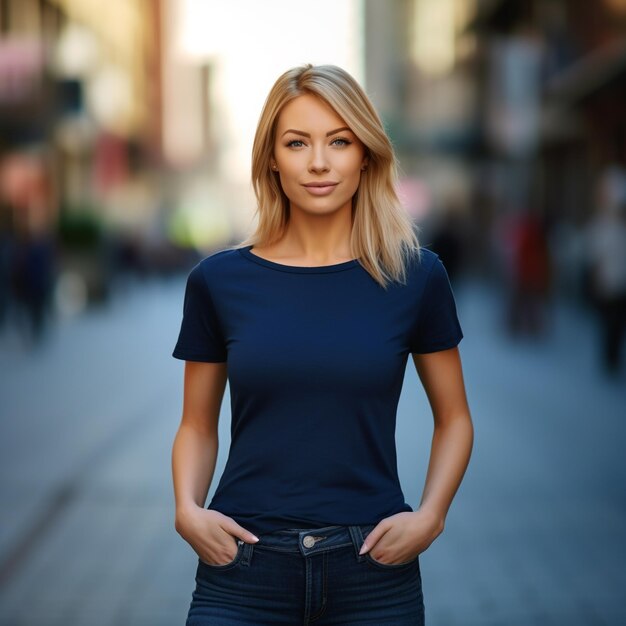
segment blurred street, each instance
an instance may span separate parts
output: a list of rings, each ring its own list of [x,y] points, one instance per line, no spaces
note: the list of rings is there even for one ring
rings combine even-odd
[[[170,357],[182,313],[183,276],[130,282],[103,306],[63,320],[36,350],[25,350],[11,330],[0,334],[0,412],[0,494],[3,514],[0,529],[0,626],[172,626],[183,623],[191,597],[196,556],[175,531],[169,455],[181,412],[183,363]],[[626,491],[622,469],[626,431],[626,386],[621,378],[606,379],[598,365],[596,326],[584,310],[558,301],[552,311],[552,332],[543,339],[511,339],[503,330],[503,305],[498,291],[475,279],[454,286],[465,336],[460,346],[476,435],[472,461],[449,514],[445,531],[420,558],[429,626],[619,625],[626,623],[623,591],[626,586]],[[399,468],[407,500],[415,509],[423,487],[432,428],[428,405],[410,358],[398,416]],[[229,401],[227,389],[220,424],[220,451],[213,489],[216,485],[228,452]]]

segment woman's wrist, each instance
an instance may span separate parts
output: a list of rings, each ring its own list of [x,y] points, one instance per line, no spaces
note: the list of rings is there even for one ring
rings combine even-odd
[[[425,516],[430,519],[432,524],[433,528],[437,529],[439,533],[443,532],[445,525],[445,513],[433,507],[428,506],[423,504],[417,509],[416,513],[418,513],[422,516]]]
[[[202,508],[194,501],[186,502],[177,505],[175,513],[175,524],[177,528],[181,525],[185,523],[188,518]]]

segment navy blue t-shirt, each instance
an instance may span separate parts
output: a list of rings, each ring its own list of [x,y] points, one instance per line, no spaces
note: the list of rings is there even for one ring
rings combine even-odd
[[[378,523],[384,517],[413,509],[406,503],[398,478],[395,440],[396,412],[409,353],[427,353],[455,347],[463,337],[450,282],[444,266],[436,253],[421,247],[421,263],[417,255],[409,262],[407,283],[381,287],[356,260],[326,266],[310,267],[290,266],[263,259],[246,247],[220,250],[203,259],[191,271],[187,279],[182,323],[173,356],[187,361],[226,362],[231,402],[231,442],[226,466],[208,508],[222,512],[256,535],[280,529]]]

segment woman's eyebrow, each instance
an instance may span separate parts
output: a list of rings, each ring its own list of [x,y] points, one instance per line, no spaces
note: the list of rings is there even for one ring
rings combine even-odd
[[[288,129],[280,136],[283,136],[289,132],[310,138],[311,136],[310,134],[303,131],[292,129]],[[329,132],[325,134],[328,137],[341,131],[347,131],[352,132],[350,128],[346,127],[342,127]]]

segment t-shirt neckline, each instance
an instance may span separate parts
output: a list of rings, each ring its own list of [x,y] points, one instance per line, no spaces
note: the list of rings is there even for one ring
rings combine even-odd
[[[340,263],[322,266],[298,266],[290,265],[274,262],[259,256],[251,252],[252,244],[238,249],[240,254],[247,259],[253,262],[266,267],[280,271],[298,273],[324,273],[342,271],[360,266],[358,259],[354,259]]]

